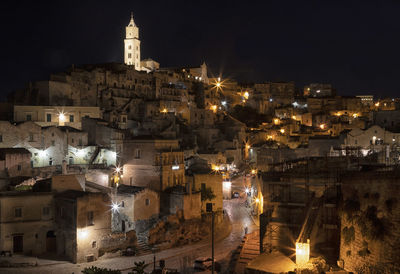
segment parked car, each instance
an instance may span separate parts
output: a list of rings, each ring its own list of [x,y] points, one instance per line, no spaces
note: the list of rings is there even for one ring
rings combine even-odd
[[[194,262],[193,267],[195,270],[199,270],[203,271],[206,270],[210,270],[212,267],[212,258],[202,257],[198,257]],[[221,265],[217,262],[216,262],[214,258],[214,268],[216,272],[219,272],[221,269]]]

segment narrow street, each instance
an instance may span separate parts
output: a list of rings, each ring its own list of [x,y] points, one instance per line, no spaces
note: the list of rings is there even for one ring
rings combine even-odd
[[[217,261],[221,262],[223,269],[227,266],[232,251],[236,249],[241,242],[246,225],[249,233],[253,231],[257,228],[245,205],[243,177],[237,179],[232,181],[232,191],[238,191],[242,197],[224,201],[224,207],[226,214],[228,214],[231,221],[231,233],[223,239],[215,242],[215,256]],[[128,273],[134,265],[134,262],[144,261],[149,264],[147,271],[151,271],[153,266],[153,254],[134,257],[119,257],[100,260],[89,263],[74,264],[65,262],[60,262],[54,261],[54,264],[40,265],[36,267],[14,268],[1,268],[1,273],[42,273],[40,274],[55,273],[59,274],[66,273],[80,273],[86,267],[93,266],[124,270],[123,273]],[[183,246],[166,250],[156,253],[156,261],[164,259],[166,263],[166,267],[180,270],[185,269],[187,274],[192,268],[194,258],[206,256],[211,258],[211,241],[207,240],[191,245]]]

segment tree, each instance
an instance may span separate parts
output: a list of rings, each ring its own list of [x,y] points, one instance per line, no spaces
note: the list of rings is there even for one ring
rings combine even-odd
[[[206,188],[204,184],[202,184],[201,191],[201,197],[202,209],[203,207],[203,202],[208,200],[210,201],[216,197],[216,196],[213,192],[210,186]]]
[[[144,274],[145,272],[145,268],[149,265],[144,262],[146,261],[141,261],[139,262],[134,262],[135,266],[132,270],[132,272],[127,273],[129,274]]]

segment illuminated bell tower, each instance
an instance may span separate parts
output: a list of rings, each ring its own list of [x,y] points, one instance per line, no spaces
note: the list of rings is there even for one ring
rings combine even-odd
[[[135,25],[133,17],[133,13],[131,13],[131,18],[129,23],[126,27],[126,37],[124,41],[124,63],[127,65],[132,65],[137,70],[141,70],[140,63],[140,49],[139,30],[137,26]]]

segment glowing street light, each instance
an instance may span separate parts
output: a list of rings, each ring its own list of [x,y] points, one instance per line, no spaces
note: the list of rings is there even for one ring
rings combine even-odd
[[[281,121],[277,118],[273,118],[275,119],[273,121],[275,125],[278,125],[280,122]]]
[[[311,240],[307,239],[307,243],[304,243],[296,242],[296,264],[299,266],[303,266],[308,263],[310,254],[310,241]]]
[[[243,95],[243,97],[247,100],[249,97],[249,92],[247,91],[245,91]]]
[[[259,198],[256,198],[255,201],[257,204],[261,201],[260,200]]]
[[[252,169],[251,172],[251,174],[255,175],[257,172],[257,170],[256,169]]]
[[[39,150],[38,155],[40,156],[38,157],[44,158],[46,155],[46,151],[44,150]]]
[[[356,114],[355,112],[353,115],[353,118],[357,118],[358,116],[357,112]]]
[[[60,112],[58,116],[59,116],[59,122],[61,123],[65,122],[66,118],[65,114],[62,112]]]
[[[281,134],[284,134],[285,133],[285,129],[283,128],[280,129]]]
[[[113,212],[118,212],[120,207],[120,205],[118,203],[112,202],[111,209],[112,207]]]
[[[215,114],[217,111],[217,105],[214,105],[210,106],[210,108]]]
[[[118,165],[115,169],[116,174],[117,173],[120,173],[121,171],[121,169]]]
[[[325,129],[326,125],[324,124],[320,124],[320,126],[319,126],[322,130]]]
[[[82,228],[79,232],[78,230],[78,237],[83,240],[84,238],[85,240],[88,236],[88,231],[83,229]]]
[[[160,112],[165,114],[166,113],[169,111],[165,108],[163,108]]]

